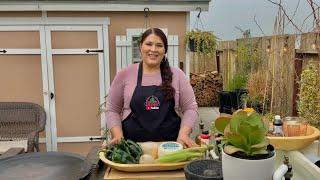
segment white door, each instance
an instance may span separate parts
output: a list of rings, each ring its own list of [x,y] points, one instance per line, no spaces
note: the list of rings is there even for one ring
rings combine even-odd
[[[45,139],[46,145],[39,146],[41,150],[46,149],[51,149],[51,133],[49,107],[49,99],[47,95],[48,91],[47,67],[45,43],[45,36],[44,27],[39,25],[29,26],[13,26],[0,23],[0,82],[1,86],[0,91],[0,101],[5,102],[32,102],[44,107],[47,116],[45,132],[40,133],[40,138]],[[7,22],[1,19],[0,22]],[[10,19],[8,22],[12,22]]]
[[[110,86],[109,67],[108,26],[110,22],[108,18],[73,18],[55,17],[49,18],[45,17],[27,18],[0,18],[0,37],[2,41],[0,43],[0,75],[1,73],[0,83],[7,85],[1,88],[0,101],[29,101],[37,103],[44,107],[47,115],[46,132],[41,134],[40,143],[46,143],[46,150],[51,151],[58,151],[56,150],[77,152],[86,154],[88,150],[93,144],[89,138],[91,137],[100,136],[100,131],[105,125],[104,113],[98,118],[97,116],[99,105],[102,104]]]
[[[104,81],[105,83],[103,33],[101,26],[46,26],[46,35],[47,57],[48,62],[50,101],[51,126],[52,130],[52,140],[53,150],[74,152],[80,149],[85,152],[91,148],[91,146],[96,144],[90,142],[90,137],[97,137],[101,135],[101,128],[104,127],[104,116],[97,116],[99,105],[104,102],[105,93]]]

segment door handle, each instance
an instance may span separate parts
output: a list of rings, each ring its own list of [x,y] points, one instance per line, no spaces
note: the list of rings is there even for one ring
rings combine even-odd
[[[91,50],[88,49],[84,52],[88,53],[93,52],[105,52],[102,50]]]
[[[51,92],[50,95],[50,99],[53,99],[55,95],[53,95],[55,94]]]

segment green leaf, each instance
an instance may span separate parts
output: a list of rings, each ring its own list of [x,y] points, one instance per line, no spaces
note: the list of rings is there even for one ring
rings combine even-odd
[[[218,131],[223,134],[224,134],[224,131],[226,127],[229,123],[231,119],[230,117],[220,116],[222,117],[218,117],[215,121],[215,126]]]
[[[252,152],[251,155],[264,154],[268,154],[268,151],[263,148],[260,149]]]
[[[224,148],[224,152],[228,154],[232,154],[236,152],[240,152],[238,151],[244,152],[244,150],[231,145],[225,145]]]
[[[230,122],[230,131],[235,133],[238,132],[238,129],[240,122],[247,118],[247,113],[244,111],[239,111],[235,113],[232,118]]]
[[[245,151],[249,150],[250,149],[250,145],[248,145],[246,138],[238,133],[233,133],[231,132],[226,135],[229,145],[230,144],[236,147],[244,150]]]
[[[250,134],[250,142],[252,145],[261,143],[262,142],[263,142],[266,138],[264,131],[260,129],[257,129],[253,130]]]
[[[267,147],[268,143],[268,141],[266,140],[262,142],[261,143],[252,145],[251,148],[263,148]]]
[[[251,139],[250,138],[251,133],[250,135],[251,129],[251,127],[248,123],[244,122],[242,123],[241,123],[238,129],[238,133],[239,133],[247,139],[247,141]],[[247,142],[250,143],[250,142],[251,141]]]

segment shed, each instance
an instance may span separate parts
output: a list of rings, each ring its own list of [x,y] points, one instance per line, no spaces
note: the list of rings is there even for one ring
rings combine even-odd
[[[180,67],[189,75],[189,60],[184,45],[184,33],[189,30],[190,18],[190,12],[199,7],[204,11],[208,9],[209,0],[114,0],[15,0],[13,1],[0,1],[0,101],[9,101],[13,102],[22,101],[34,102],[44,107],[47,115],[46,132],[41,134],[41,151],[66,151],[86,154],[91,147],[102,142],[92,142],[90,138],[101,137],[101,128],[105,128],[105,118],[103,113],[98,116],[100,106],[104,103],[110,84],[116,72],[127,65],[139,60],[136,39],[146,27],[159,27],[166,33],[169,41],[169,48],[168,55],[171,65]]]

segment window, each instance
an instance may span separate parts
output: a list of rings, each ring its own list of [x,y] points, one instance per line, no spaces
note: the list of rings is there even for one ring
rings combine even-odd
[[[140,36],[132,36],[132,62],[135,63],[139,63],[141,60],[140,55],[139,42]]]

